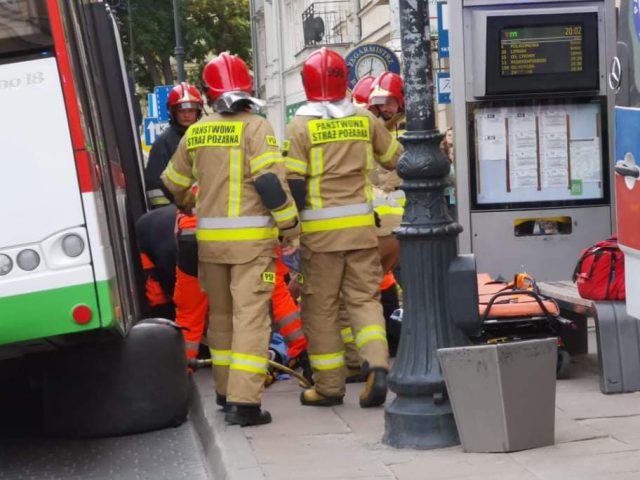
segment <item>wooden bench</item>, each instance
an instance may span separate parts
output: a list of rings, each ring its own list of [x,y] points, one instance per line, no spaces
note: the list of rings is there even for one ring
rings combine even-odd
[[[596,328],[598,360],[600,368],[600,388],[603,393],[620,393],[640,390],[640,320],[628,315],[624,301],[594,301],[581,298],[575,285],[569,281],[538,282],[540,293],[556,300],[560,309],[560,315],[574,322],[577,329],[564,329],[561,334],[568,351],[573,354],[588,353],[587,318],[593,318]]]

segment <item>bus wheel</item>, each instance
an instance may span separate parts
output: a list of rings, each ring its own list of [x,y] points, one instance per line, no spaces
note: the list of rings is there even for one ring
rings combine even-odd
[[[62,350],[56,353],[45,368],[44,383],[44,419],[45,429],[48,433],[68,436],[93,437],[124,435],[177,426],[184,422],[188,413],[189,383],[183,335],[175,324],[167,320],[153,319],[137,323],[125,338],[89,346]]]

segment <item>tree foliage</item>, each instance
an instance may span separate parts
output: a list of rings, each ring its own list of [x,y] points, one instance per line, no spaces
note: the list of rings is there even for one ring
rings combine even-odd
[[[132,62],[136,81],[139,86],[150,90],[156,85],[168,85],[176,83],[176,77],[174,57],[175,37],[172,0],[126,0],[121,2],[117,11],[125,56],[130,70]],[[250,19],[248,0],[180,0],[180,11],[187,80],[200,86],[200,74],[206,60],[218,53],[227,50],[238,55],[250,64],[251,46]]]

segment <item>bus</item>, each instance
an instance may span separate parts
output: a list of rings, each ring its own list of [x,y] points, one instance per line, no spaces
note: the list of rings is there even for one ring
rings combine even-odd
[[[94,405],[87,405],[85,423],[101,408],[113,418],[113,410],[125,410],[132,399],[118,398],[118,392],[104,391],[95,396],[87,391],[92,385],[99,389],[107,373],[124,385],[132,375],[125,370],[146,368],[143,360],[127,366],[128,350],[138,348],[130,338],[144,338],[147,334],[130,335],[143,313],[144,291],[132,227],[136,219],[146,211],[139,134],[132,84],[126,72],[114,14],[107,3],[95,0],[0,0],[0,132],[1,181],[0,200],[0,365],[41,365],[36,374],[44,377],[45,408],[61,432],[79,412],[61,411],[76,389],[94,399]],[[106,421],[92,433],[121,433],[118,426]],[[167,358],[181,375],[187,372],[182,359]],[[156,394],[152,384],[148,392],[135,392],[140,396]],[[64,371],[70,366],[83,365],[72,372]],[[177,409],[184,413],[184,397]],[[114,377],[111,365],[120,370]]]

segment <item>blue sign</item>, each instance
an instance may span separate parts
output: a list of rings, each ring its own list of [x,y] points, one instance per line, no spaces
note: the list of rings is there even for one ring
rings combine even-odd
[[[148,116],[151,117],[157,117],[158,112],[157,111],[157,107],[156,98],[155,94],[151,93],[149,94],[148,95]]]
[[[437,72],[437,84],[438,104],[451,104],[451,81],[449,72]]]
[[[447,2],[438,2],[438,31],[439,53],[440,58],[449,58],[449,10]]]
[[[155,141],[169,125],[169,121],[162,121],[155,117],[145,117],[144,120],[144,136],[146,145],[151,146]]]
[[[385,71],[389,71],[393,73],[400,74],[400,63],[395,53],[387,47],[376,44],[364,44],[354,48],[346,55],[345,60],[349,69],[349,88],[352,89],[360,78],[368,75],[372,75],[376,76]]]
[[[156,118],[161,121],[169,121],[169,113],[167,107],[167,103],[169,94],[173,87],[174,86],[155,86],[154,91],[156,102],[156,111],[157,113]]]

